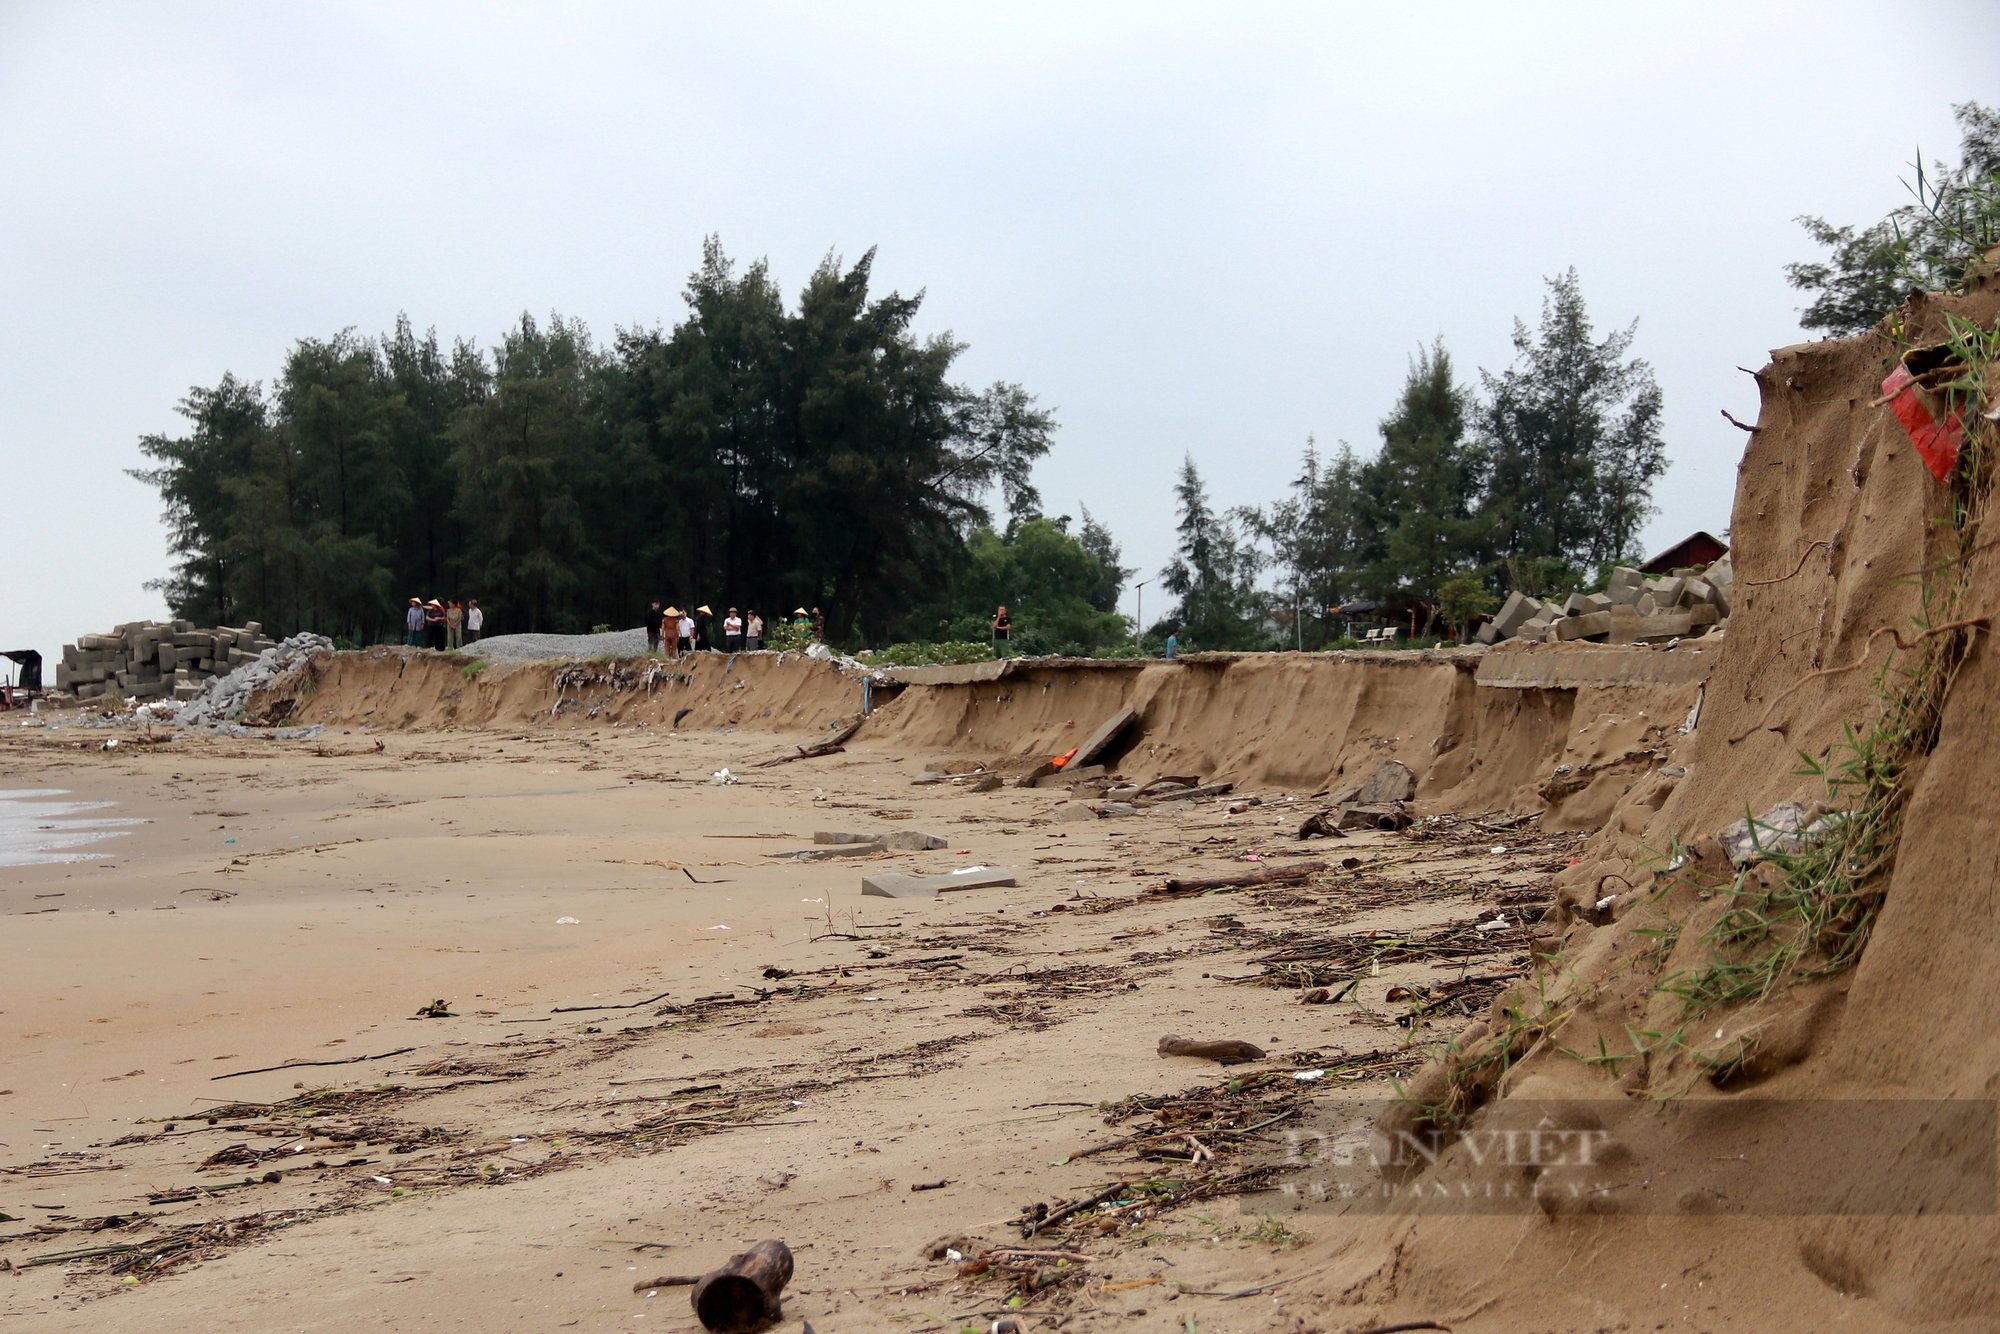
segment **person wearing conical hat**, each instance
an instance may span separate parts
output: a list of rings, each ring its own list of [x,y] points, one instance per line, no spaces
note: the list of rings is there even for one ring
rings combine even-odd
[[[659,634],[661,650],[670,659],[679,656],[679,625],[682,612],[676,605],[669,605],[660,613],[661,621]]]
[[[713,647],[713,638],[711,630],[712,610],[706,603],[695,608],[696,616],[696,625],[694,643],[696,650],[706,651]]]
[[[425,634],[428,647],[434,650],[443,651],[446,646],[446,617],[444,607],[438,599],[432,598],[425,603],[423,609]]]

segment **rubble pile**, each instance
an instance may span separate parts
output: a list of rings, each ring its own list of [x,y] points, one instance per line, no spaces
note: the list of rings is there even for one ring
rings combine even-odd
[[[241,627],[198,628],[190,621],[155,622],[150,620],[121,624],[107,634],[81,635],[74,644],[65,645],[55,675],[55,688],[71,692],[78,700],[121,699],[194,698],[209,678],[226,674],[275,645],[255,621]]]
[[[1477,634],[1478,642],[1491,644],[1510,639],[1553,642],[1584,641],[1623,643],[1645,643],[1700,636],[1724,622],[1729,615],[1733,580],[1731,558],[1727,554],[1709,566],[1675,570],[1664,576],[1649,577],[1630,567],[1615,567],[1603,593],[1573,593],[1564,602],[1542,601],[1518,591],[1512,592],[1500,611]]]
[[[328,637],[304,631],[266,648],[245,658],[228,673],[206,680],[180,707],[173,720],[180,726],[218,726],[234,722],[241,715],[253,693],[275,682],[314,654],[334,651],[334,645]]]

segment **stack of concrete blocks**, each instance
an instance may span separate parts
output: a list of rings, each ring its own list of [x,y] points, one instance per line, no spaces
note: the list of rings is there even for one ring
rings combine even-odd
[[[225,674],[274,645],[255,621],[240,627],[198,628],[188,620],[167,622],[144,621],[119,625],[109,634],[85,635],[65,647],[55,673],[55,689],[71,691],[80,701],[171,698],[185,700],[199,693],[207,678]]]
[[[1573,593],[1564,603],[1544,602],[1516,591],[1478,635],[1479,642],[1489,644],[1516,638],[1528,641],[1647,643],[1702,635],[1728,617],[1734,574],[1727,554],[1706,569],[1676,570],[1665,576],[1648,577],[1629,567],[1615,567],[1604,593]]]

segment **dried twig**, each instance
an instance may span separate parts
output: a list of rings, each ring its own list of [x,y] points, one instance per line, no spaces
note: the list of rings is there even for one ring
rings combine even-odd
[[[210,1077],[212,1081],[244,1076],[253,1074],[273,1072],[300,1068],[336,1066],[378,1060],[415,1051],[415,1047],[407,1046],[378,1054],[331,1060],[301,1061],[248,1070],[231,1072]]]

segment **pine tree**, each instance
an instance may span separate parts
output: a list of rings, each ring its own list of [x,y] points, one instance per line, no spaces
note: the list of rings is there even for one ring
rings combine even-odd
[[[1499,375],[1482,372],[1488,399],[1480,415],[1486,484],[1477,516],[1493,554],[1519,571],[1583,570],[1629,556],[1640,527],[1651,512],[1651,486],[1665,468],[1660,392],[1647,362],[1629,356],[1637,323],[1595,340],[1575,269],[1549,281],[1539,329],[1515,321],[1516,365]]]

